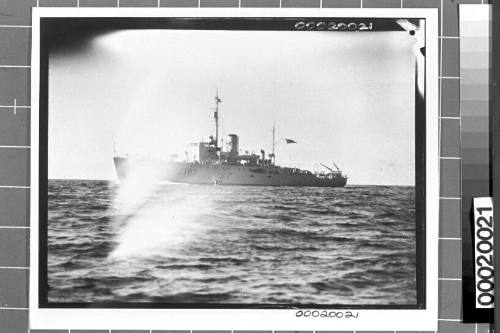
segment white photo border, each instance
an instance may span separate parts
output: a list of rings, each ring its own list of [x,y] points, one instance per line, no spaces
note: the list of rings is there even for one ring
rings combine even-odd
[[[436,331],[438,321],[438,236],[439,206],[438,67],[438,9],[239,9],[194,8],[190,9],[96,8],[33,8],[32,36],[31,125],[31,140],[30,249],[29,329],[142,329],[153,330],[160,329],[181,330],[315,330],[397,330]],[[329,17],[425,18],[426,66],[425,74],[426,92],[426,120],[425,215],[426,224],[425,229],[425,308],[392,310],[382,309],[355,309],[359,314],[358,318],[312,318],[296,317],[297,310],[289,309],[156,309],[40,308],[38,299],[39,261],[39,187],[39,154],[40,32],[40,19],[46,17],[242,17]],[[344,312],[349,309],[337,309]]]

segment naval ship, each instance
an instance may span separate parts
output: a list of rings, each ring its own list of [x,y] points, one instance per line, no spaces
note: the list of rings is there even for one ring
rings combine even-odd
[[[344,187],[347,182],[347,177],[334,163],[335,169],[319,163],[325,168],[324,172],[313,172],[296,168],[284,167],[276,165],[275,150],[275,128],[273,124],[272,152],[266,156],[265,150],[261,150],[260,154],[250,153],[240,154],[239,147],[239,137],[235,134],[230,134],[228,146],[226,150],[219,146],[219,105],[222,101],[217,91],[215,98],[215,110],[213,115],[215,122],[215,137],[211,135],[208,141],[196,142],[198,153],[197,160],[180,162],[172,160],[123,156],[114,155],[114,163],[119,180],[124,180],[135,170],[154,170],[154,177],[158,177],[158,181],[193,184],[235,185],[323,187]],[[296,143],[294,140],[283,138],[288,143]]]

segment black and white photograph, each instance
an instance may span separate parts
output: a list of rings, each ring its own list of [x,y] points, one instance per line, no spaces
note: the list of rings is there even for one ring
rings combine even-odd
[[[214,304],[343,304],[356,305],[417,304],[415,152],[415,47],[420,22],[411,22],[413,34],[403,28],[393,31],[297,31],[298,20],[289,20],[289,30],[118,29],[66,32],[55,31],[49,42],[48,143],[48,303],[131,302]],[[358,23],[368,28],[374,22]]]
[[[426,98],[426,19],[407,17],[330,16],[320,17],[206,17],[98,17],[42,18],[40,25],[40,83],[39,236],[38,301],[41,308],[280,309],[426,309],[426,193],[426,156],[428,104]]]

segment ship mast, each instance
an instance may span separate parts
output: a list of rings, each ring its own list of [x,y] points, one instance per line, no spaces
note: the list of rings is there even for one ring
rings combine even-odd
[[[219,119],[218,117],[219,105],[222,101],[219,97],[218,93],[218,89],[217,89],[215,98],[216,106],[214,114],[215,126],[215,144],[217,151],[218,149],[218,139],[219,125],[218,121]]]
[[[273,123],[272,136],[272,154],[273,164],[275,164],[275,143],[276,145],[275,136],[275,123]]]

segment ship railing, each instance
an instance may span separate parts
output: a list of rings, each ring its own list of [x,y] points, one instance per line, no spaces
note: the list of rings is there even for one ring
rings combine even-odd
[[[339,177],[343,177],[347,178],[346,174],[345,176],[341,171],[338,171],[334,172],[327,173],[323,172],[317,172],[314,174],[317,178],[322,179],[333,179]]]

